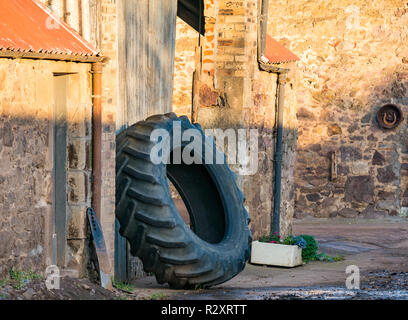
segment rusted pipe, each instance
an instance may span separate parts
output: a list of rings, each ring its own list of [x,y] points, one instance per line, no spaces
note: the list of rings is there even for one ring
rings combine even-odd
[[[99,240],[94,239],[96,238],[93,230],[94,241],[99,243],[94,245],[98,259],[100,280],[101,282],[101,286],[108,290],[112,290],[112,284],[110,278],[111,271],[110,264],[103,237],[102,228],[100,224],[101,220],[102,194],[102,171],[101,167],[102,153],[102,78],[103,62],[92,63],[92,100],[93,104],[92,115],[92,192],[92,206],[99,221],[98,223],[100,232],[100,236]],[[90,212],[88,209],[88,217]]]
[[[101,195],[102,173],[101,169],[102,147],[102,103],[101,99],[102,95],[102,71],[103,65],[100,61],[92,64],[92,102],[93,106],[92,115],[92,206],[94,209],[98,218],[101,219],[102,193]]]

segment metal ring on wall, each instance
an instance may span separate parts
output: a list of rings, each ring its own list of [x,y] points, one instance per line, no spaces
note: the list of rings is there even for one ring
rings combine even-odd
[[[383,128],[388,129],[392,129],[397,127],[403,120],[403,115],[401,109],[397,106],[393,104],[387,104],[383,106],[382,106],[377,113],[377,118],[379,125]]]

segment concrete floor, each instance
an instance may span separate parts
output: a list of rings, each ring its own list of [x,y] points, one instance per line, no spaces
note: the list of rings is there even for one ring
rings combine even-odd
[[[146,277],[135,281],[134,285],[137,289],[135,293],[139,298],[157,293],[164,294],[170,299],[258,299],[266,293],[291,288],[325,286],[345,287],[346,274],[345,270],[348,265],[357,265],[360,270],[362,284],[369,273],[375,271],[408,272],[408,220],[401,218],[394,219],[369,220],[343,219],[312,219],[296,221],[293,228],[293,235],[307,234],[314,235],[319,244],[319,249],[330,255],[341,254],[346,258],[342,261],[336,262],[320,262],[314,261],[295,268],[286,268],[270,267],[247,264],[245,270],[236,277],[225,283],[206,290],[187,291],[181,290],[171,290],[166,286],[158,285],[153,277]]]

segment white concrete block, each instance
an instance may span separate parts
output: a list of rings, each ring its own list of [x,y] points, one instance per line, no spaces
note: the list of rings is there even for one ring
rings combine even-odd
[[[302,250],[299,246],[295,245],[286,245],[255,241],[252,242],[251,259],[251,263],[256,264],[269,265],[273,266],[294,267],[302,264]]]

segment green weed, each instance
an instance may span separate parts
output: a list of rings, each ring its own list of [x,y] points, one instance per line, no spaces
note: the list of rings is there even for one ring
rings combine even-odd
[[[2,280],[5,281],[3,285],[7,283],[11,283],[16,289],[20,289],[24,287],[28,281],[38,279],[42,279],[42,276],[32,271],[33,270],[26,271],[15,269],[11,266],[9,273],[9,279]]]
[[[156,293],[152,294],[151,299],[152,300],[164,300],[168,297],[163,293],[159,292],[160,293]]]

